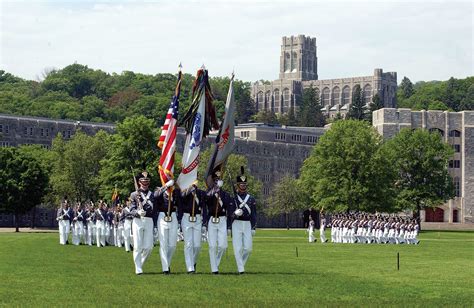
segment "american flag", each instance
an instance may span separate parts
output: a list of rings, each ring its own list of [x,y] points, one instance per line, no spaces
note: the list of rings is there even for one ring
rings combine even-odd
[[[181,71],[179,71],[178,78],[178,82],[176,87],[175,94],[172,99],[160,137],[157,145],[162,151],[159,163],[159,172],[162,185],[174,178],[174,162],[176,146],[176,139],[178,123],[177,124],[178,117],[179,101],[181,82]]]

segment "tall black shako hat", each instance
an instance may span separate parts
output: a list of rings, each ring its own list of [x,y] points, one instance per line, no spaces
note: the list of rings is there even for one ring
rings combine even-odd
[[[236,183],[239,184],[247,184],[247,178],[244,173],[244,166],[241,166],[241,173],[238,177],[237,175]]]
[[[144,171],[140,173],[136,176],[136,178],[138,182],[146,184],[146,183],[150,183],[150,176],[148,172],[146,171]]]

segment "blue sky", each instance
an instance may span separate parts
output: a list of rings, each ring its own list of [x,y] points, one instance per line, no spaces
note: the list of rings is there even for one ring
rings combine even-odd
[[[75,62],[112,73],[127,70],[150,74],[165,72],[174,73],[180,61],[184,71],[193,74],[204,63],[212,76],[230,75],[234,68],[238,79],[253,81],[260,79],[274,80],[278,78],[281,36],[304,34],[317,38],[319,79],[372,75],[374,68],[382,68],[386,71],[397,71],[399,83],[404,75],[413,81],[426,80],[445,80],[452,76],[459,78],[473,75],[473,3],[469,1],[331,1],[178,1],[20,1],[0,0],[0,68],[27,79],[39,79],[49,68],[60,68]]]

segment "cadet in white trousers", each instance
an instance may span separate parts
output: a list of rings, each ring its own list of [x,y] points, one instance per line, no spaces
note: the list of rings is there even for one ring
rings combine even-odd
[[[311,216],[309,216],[308,229],[307,228],[308,234],[308,241],[311,243],[315,242],[316,239],[315,238],[314,233],[315,223]]]
[[[244,173],[244,168],[242,165],[241,170],[241,175],[237,177],[237,193],[230,208],[229,223],[231,220],[232,232],[232,240],[235,258],[239,274],[245,274],[245,265],[249,257],[252,250],[252,238],[255,234],[256,220],[256,201],[247,191],[247,179]]]
[[[208,231],[208,239],[209,251],[211,270],[213,274],[219,274],[219,264],[227,248],[227,235],[230,235],[231,229],[227,230],[227,213],[233,202],[233,200],[228,193],[221,189],[223,182],[220,178],[221,172],[216,170],[213,175],[214,185],[207,193],[206,204],[208,214],[208,218],[205,224]]]
[[[325,215],[321,212],[320,230],[320,237],[321,243],[326,243],[328,241],[325,235],[326,224],[326,220]]]
[[[80,204],[78,204],[74,213],[74,217],[73,219],[74,223],[73,236],[73,243],[74,245],[78,245],[82,242],[84,245],[86,241],[85,234],[85,230],[84,226],[85,220],[85,212],[82,208]]]
[[[133,258],[135,266],[135,272],[138,276],[143,273],[143,265],[151,253],[153,248],[153,234],[156,223],[157,208],[154,193],[149,190],[150,179],[147,172],[145,170],[135,178],[135,183],[136,191],[132,193],[130,197],[131,201],[131,205],[130,214],[134,217],[132,222],[133,242]],[[136,182],[138,180],[140,186],[138,188]]]
[[[132,232],[132,228],[133,214],[132,216],[130,210],[131,206],[131,202],[129,198],[126,202],[126,206],[123,208],[121,216],[121,220],[123,221],[123,233],[125,250],[128,252],[132,251],[131,250],[132,237],[131,230]]]
[[[190,189],[181,192],[181,201],[179,202],[178,215],[178,220],[181,221],[181,227],[184,239],[184,252],[186,267],[189,274],[195,273],[198,258],[201,248],[201,242],[202,234],[206,231],[202,221],[207,221],[206,195],[204,191],[198,189],[196,185],[192,185]]]
[[[65,245],[68,244],[68,238],[70,230],[70,226],[73,216],[73,212],[69,207],[69,205],[67,199],[65,199],[63,204],[61,208],[59,210],[58,208],[57,217],[58,225],[59,229],[60,243],[61,245]]]
[[[96,226],[96,241],[97,247],[105,247],[106,243],[106,225],[107,213],[106,204],[101,200],[100,199],[98,208],[95,212]]]
[[[178,220],[177,217],[176,212],[179,205],[180,197],[180,193],[179,189],[173,187],[174,182],[171,179],[167,184],[160,189],[163,191],[157,191],[158,220],[158,236],[160,244],[160,255],[163,274],[171,274],[171,264],[172,258],[176,249],[177,241]]]

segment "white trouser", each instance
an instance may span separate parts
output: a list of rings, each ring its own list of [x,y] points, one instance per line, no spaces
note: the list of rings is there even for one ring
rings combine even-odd
[[[331,227],[331,242],[335,242],[335,227]]]
[[[321,243],[322,243],[326,242],[325,229],[326,228],[322,227],[320,229],[320,237]]]
[[[160,211],[158,218],[158,227],[160,246],[160,255],[162,266],[162,271],[169,271],[173,255],[176,249],[178,223],[175,211],[171,213],[172,222],[166,222],[164,219],[166,213]]]
[[[59,220],[58,224],[59,228],[60,242],[60,244],[65,245],[68,240],[68,236],[70,231],[70,221],[68,220]]]
[[[234,253],[238,271],[243,273],[245,270],[245,265],[247,261],[252,250],[252,244],[251,225],[250,221],[245,221],[235,220],[232,224],[232,238]]]
[[[105,221],[101,220],[97,220],[96,223],[96,241],[97,247],[105,246],[106,245],[105,238],[106,230],[106,226]]]
[[[84,226],[82,221],[77,221],[74,223],[73,234],[73,238],[72,240],[74,245],[79,245],[81,241],[84,243]]]
[[[109,245],[115,245],[114,238],[114,228],[112,224],[108,223],[107,222],[105,228],[106,232],[105,236],[106,240],[106,243]]]
[[[202,218],[200,214],[196,214],[196,222],[190,222],[189,220],[190,214],[184,212],[181,222],[181,226],[184,238],[184,252],[185,260],[187,271],[196,271],[194,266],[197,262],[198,258],[201,248],[201,240]]]
[[[131,234],[132,226],[132,220],[128,219],[125,219],[124,224],[123,231],[124,243],[125,249],[127,252],[131,250],[130,245],[131,247],[132,238]]]
[[[308,239],[310,243],[314,242],[315,241],[314,232],[314,227],[309,227],[308,232],[309,233],[309,237]]]
[[[95,242],[94,240],[96,235],[96,229],[95,224],[93,221],[89,221],[88,223],[87,234],[88,240],[87,238],[88,244],[88,245],[92,245],[96,243]]]
[[[146,217],[141,218],[133,218],[132,228],[134,236],[133,239],[133,258],[135,265],[135,273],[139,274],[143,272],[142,268],[144,263],[150,254],[153,248],[153,229],[154,227],[152,218]]]
[[[213,272],[218,272],[218,269],[221,259],[227,248],[227,220],[226,216],[219,216],[220,219],[218,223],[213,223],[211,218],[208,224],[208,239],[209,251],[211,270]]]
[[[124,227],[123,224],[119,224],[117,228],[114,229],[115,233],[114,235],[115,239],[115,243],[117,247],[122,247],[124,235],[123,236],[124,231]]]

